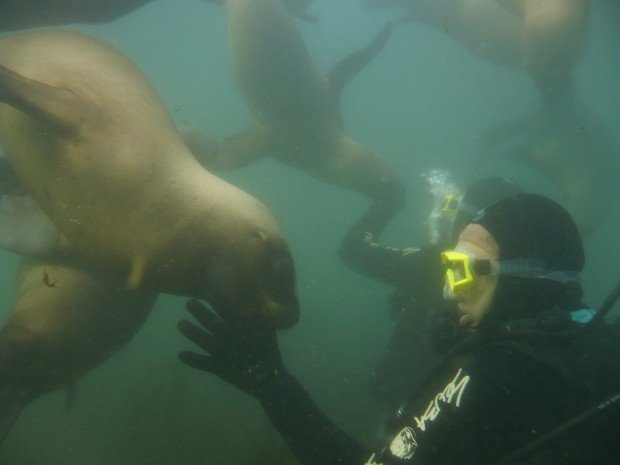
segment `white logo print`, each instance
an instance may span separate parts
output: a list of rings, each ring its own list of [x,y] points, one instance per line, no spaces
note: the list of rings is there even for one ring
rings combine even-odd
[[[374,460],[376,456],[375,453],[373,453],[364,465],[383,465],[383,464]]]
[[[426,422],[428,421],[433,422],[441,410],[441,404],[449,404],[454,400],[454,405],[459,408],[462,395],[464,392],[467,385],[470,380],[470,376],[466,375],[460,379],[459,379],[462,373],[462,369],[459,369],[452,381],[448,383],[442,392],[438,393],[435,397],[429,404],[424,414],[420,417],[414,417],[417,427],[422,431],[426,431]]]
[[[406,460],[412,458],[418,446],[416,439],[415,432],[411,427],[404,427],[393,440],[390,445],[390,452],[396,457]]]

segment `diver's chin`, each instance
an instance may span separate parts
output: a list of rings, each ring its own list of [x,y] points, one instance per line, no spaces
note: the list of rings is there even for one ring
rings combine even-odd
[[[459,326],[466,328],[471,331],[476,331],[477,324],[474,320],[472,316],[467,312],[465,305],[460,301],[457,306],[460,314],[458,322]]]

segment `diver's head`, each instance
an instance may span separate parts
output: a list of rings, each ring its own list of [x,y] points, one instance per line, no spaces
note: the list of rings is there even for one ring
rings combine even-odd
[[[442,259],[446,267],[446,296],[457,301],[460,313],[459,323],[474,328],[489,329],[508,321],[532,317],[547,309],[573,310],[579,306],[582,293],[578,275],[583,268],[585,260],[581,239],[576,226],[569,214],[558,204],[542,196],[531,194],[520,194],[505,198],[480,211],[461,233],[456,248],[442,253]]]
[[[471,184],[466,190],[461,199],[455,212],[450,235],[450,243],[455,244],[458,240],[460,234],[475,215],[481,210],[486,207],[507,197],[518,194],[523,193],[523,189],[516,183],[506,178],[500,177],[488,177],[479,180]]]

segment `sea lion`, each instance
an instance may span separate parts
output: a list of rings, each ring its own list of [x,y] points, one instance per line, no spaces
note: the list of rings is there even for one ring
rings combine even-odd
[[[36,397],[71,384],[103,362],[132,338],[151,311],[157,294],[149,290],[126,291],[123,281],[101,271],[78,256],[41,259],[22,257],[18,269],[17,299],[0,333],[0,441],[6,436],[23,408]]]
[[[339,105],[340,92],[350,80],[381,51],[390,36],[392,27],[389,23],[371,44],[345,58],[325,77],[318,73],[293,22],[277,0],[227,0],[229,19],[229,44],[232,57],[233,74],[244,101],[254,118],[254,126],[250,131],[227,138],[221,150],[214,150],[212,140],[195,131],[186,131],[184,137],[191,150],[204,165],[213,170],[237,168],[269,154],[280,161],[304,171],[321,180],[360,192],[374,200],[387,204],[398,205],[402,203],[404,190],[393,169],[371,149],[364,146],[347,135],[343,126]]]
[[[545,101],[573,92],[573,71],[582,58],[586,50],[589,13],[589,0],[367,0],[367,4],[374,7],[385,6],[408,6],[408,11],[399,21],[413,21],[423,23],[444,31],[475,54],[493,63],[526,71],[533,80]]]
[[[103,23],[111,21],[131,12],[153,0],[22,0],[0,0],[0,31],[7,31],[25,29],[44,26],[53,26],[74,23]]]
[[[207,299],[227,317],[256,318],[273,327],[289,327],[297,321],[299,311],[293,261],[287,244],[276,222],[264,205],[251,196],[209,173],[195,160],[181,139],[161,100],[146,78],[133,63],[116,50],[93,37],[65,31],[40,31],[21,34],[0,40],[0,103],[0,142],[13,168],[37,203],[80,254],[106,271],[126,278],[131,287],[145,285],[158,291]]]
[[[0,0],[0,32],[61,25],[75,23],[97,24],[109,22],[130,13],[154,0],[16,0]],[[318,18],[304,11],[308,4],[315,0],[281,0],[291,15],[310,22],[316,22]],[[226,0],[202,0],[211,3],[222,3]]]
[[[566,98],[544,106],[533,116],[498,124],[487,131],[483,139],[483,153],[488,156],[501,156],[514,159],[536,169],[553,183],[562,195],[562,200],[575,219],[584,238],[594,233],[610,215],[609,200],[620,197],[620,187],[616,178],[620,164],[610,131],[597,111],[574,97],[568,96]]]
[[[401,20],[421,22],[442,30],[477,55],[493,63],[525,71],[534,83],[541,97],[541,107],[534,115],[523,119],[499,124],[488,131],[482,148],[485,153],[502,153],[518,159],[536,169],[551,180],[561,192],[569,209],[576,219],[584,236],[592,233],[608,215],[605,206],[607,198],[617,196],[617,183],[608,175],[619,168],[608,132],[598,115],[579,101],[575,91],[574,71],[585,53],[587,46],[590,0],[367,0],[368,4],[374,6],[406,6],[410,9]],[[509,147],[516,140],[522,144]]]

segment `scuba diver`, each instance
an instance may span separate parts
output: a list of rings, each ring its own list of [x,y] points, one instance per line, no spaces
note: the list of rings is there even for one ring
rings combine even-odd
[[[346,465],[429,464],[494,464],[518,449],[618,390],[618,363],[605,336],[609,327],[603,319],[611,304],[594,313],[583,304],[579,276],[585,262],[581,238],[572,217],[558,204],[540,195],[518,194],[493,203],[479,212],[462,231],[455,247],[440,253],[445,269],[445,291],[447,314],[461,337],[455,338],[443,361],[415,391],[390,422],[393,439],[382,450],[368,451],[330,421],[314,403],[306,391],[282,363],[274,330],[250,331],[226,323],[197,300],[190,300],[186,307],[205,329],[183,319],[178,330],[207,353],[181,352],[181,362],[217,376],[258,399],[273,424],[303,465],[333,463]],[[568,435],[537,452],[537,464],[618,463],[611,451],[617,431],[611,424],[582,424],[577,434]]]
[[[436,240],[419,248],[394,248],[375,243],[396,211],[374,204],[353,226],[345,237],[339,249],[339,255],[343,263],[353,270],[395,288],[394,292],[388,297],[388,310],[396,323],[385,354],[371,376],[371,392],[378,399],[390,407],[396,407],[408,398],[412,386],[440,359],[426,336],[429,310],[436,308],[441,302],[444,277],[444,272],[439,256],[441,251],[457,242],[458,236],[473,216],[483,207],[509,196],[523,192],[520,186],[510,180],[499,177],[484,178],[471,184],[459,200],[456,187],[436,173],[431,173],[429,183],[438,196],[442,197],[440,214],[451,223],[450,230],[443,235],[435,234]]]

